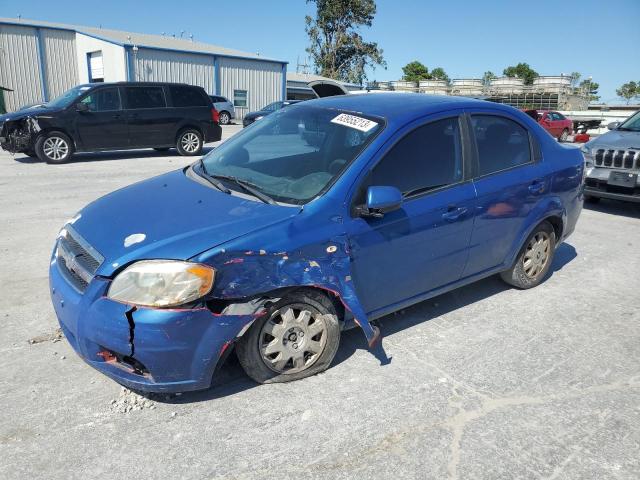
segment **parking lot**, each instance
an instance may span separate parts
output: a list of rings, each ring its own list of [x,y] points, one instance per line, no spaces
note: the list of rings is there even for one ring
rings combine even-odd
[[[57,323],[49,298],[47,275],[51,250],[59,228],[87,203],[115,189],[191,163],[194,158],[141,150],[77,155],[71,163],[55,166],[0,150],[0,287],[1,295],[0,350],[4,362],[0,374],[0,478],[84,479],[89,478],[288,478],[635,479],[640,476],[640,207],[606,200],[584,209],[575,233],[558,249],[550,278],[536,289],[521,291],[509,288],[497,278],[490,278],[417,305],[379,321],[388,361],[382,362],[368,351],[361,330],[345,331],[334,365],[325,373],[294,383],[258,386],[247,378],[232,356],[211,390],[169,397],[140,398],[84,364],[57,332]],[[224,127],[223,140],[239,130],[239,126]]]

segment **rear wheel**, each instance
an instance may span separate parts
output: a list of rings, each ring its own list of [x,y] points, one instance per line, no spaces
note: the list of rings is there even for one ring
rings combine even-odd
[[[201,133],[197,130],[189,127],[188,129],[182,130],[178,136],[177,140],[176,147],[180,155],[189,156],[199,155],[201,153],[203,146],[203,139]]]
[[[39,159],[51,164],[60,164],[68,161],[73,153],[73,144],[68,136],[62,132],[54,131],[43,135],[38,138],[35,145],[35,151]]]
[[[534,231],[528,238],[518,256],[513,266],[508,270],[501,273],[501,277],[505,282],[518,288],[525,289],[534,287],[541,283],[550,269],[554,257],[556,240],[554,230],[550,223],[545,221],[538,225]]]
[[[229,113],[225,111],[223,111],[219,113],[219,123],[222,125],[228,125],[230,122],[231,118]]]
[[[560,137],[559,140],[561,142],[566,142],[568,138],[569,134],[569,130],[565,128],[562,132]]]
[[[259,383],[279,383],[301,379],[322,372],[328,368],[338,349],[340,337],[340,326],[334,306],[330,299],[321,293],[308,290],[300,290],[284,297],[269,308],[266,314],[256,320],[247,333],[239,340],[236,351],[241,365],[249,377]]]

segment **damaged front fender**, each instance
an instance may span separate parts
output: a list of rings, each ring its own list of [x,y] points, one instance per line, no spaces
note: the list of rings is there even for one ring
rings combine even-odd
[[[362,328],[370,347],[374,346],[380,338],[379,330],[369,323],[366,313],[358,299],[351,275],[351,260],[348,239],[344,236],[337,236],[326,242],[311,245],[289,252],[268,252],[264,250],[252,251],[220,250],[207,259],[198,259],[213,265],[217,271],[217,277],[211,296],[217,299],[233,299],[255,297],[268,292],[284,288],[299,287],[310,287],[322,289],[338,297],[344,306],[353,316],[356,323]]]
[[[32,150],[37,136],[42,129],[37,118],[33,116],[27,116],[22,118],[13,120],[6,120],[2,125],[0,132],[0,147],[5,150],[12,153],[24,152]]]

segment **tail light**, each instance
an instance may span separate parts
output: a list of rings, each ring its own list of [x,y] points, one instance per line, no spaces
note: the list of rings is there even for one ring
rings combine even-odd
[[[212,119],[214,123],[219,123],[219,112],[214,108],[211,109]]]

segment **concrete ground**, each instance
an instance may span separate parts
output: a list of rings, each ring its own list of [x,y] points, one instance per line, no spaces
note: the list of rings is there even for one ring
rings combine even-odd
[[[172,398],[145,399],[127,391],[83,363],[56,333],[57,323],[49,300],[47,273],[50,252],[59,228],[86,203],[121,186],[191,163],[192,159],[146,151],[79,155],[73,163],[54,167],[23,156],[0,153],[0,350],[0,479],[175,478],[202,479],[368,478],[473,479],[638,479],[640,474],[640,207],[607,201],[584,210],[575,234],[558,250],[551,277],[537,289],[520,291],[508,288],[497,278],[491,278],[420,304],[382,320],[383,345],[392,362],[382,365],[367,349],[360,330],[345,332],[335,363],[326,373],[291,384],[258,386],[251,382],[232,358],[211,390]],[[240,128],[224,127],[226,137]]]

